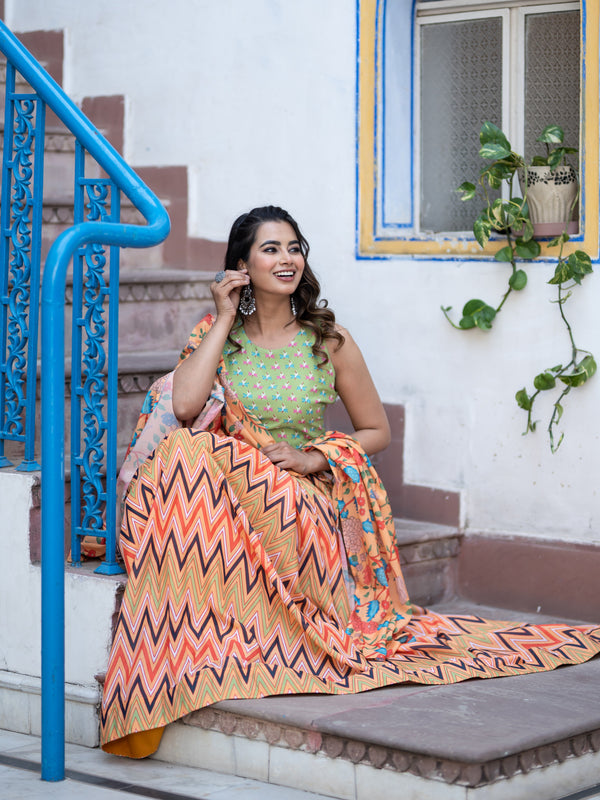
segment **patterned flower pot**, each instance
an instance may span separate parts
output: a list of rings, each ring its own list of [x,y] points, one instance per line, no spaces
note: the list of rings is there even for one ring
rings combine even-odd
[[[559,166],[553,171],[547,166],[529,166],[527,172],[527,197],[531,218],[534,228],[534,236],[557,236],[566,229],[568,234],[574,234],[578,232],[578,224],[575,201],[578,189],[577,174],[571,166]],[[520,173],[519,177],[522,191],[524,190],[524,173]]]

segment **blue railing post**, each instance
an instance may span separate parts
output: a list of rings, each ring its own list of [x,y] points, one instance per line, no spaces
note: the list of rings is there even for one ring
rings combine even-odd
[[[42,624],[41,639],[42,671],[42,751],[41,780],[56,781],[64,779],[65,702],[64,687],[65,677],[64,656],[65,634],[64,576],[65,572],[64,555],[64,390],[65,377],[64,360],[64,317],[63,304],[52,289],[60,288],[60,275],[55,284],[44,283],[43,290],[47,287],[51,290],[42,293],[42,397],[42,485],[41,502],[42,524]],[[63,299],[65,279],[63,275],[62,292]]]

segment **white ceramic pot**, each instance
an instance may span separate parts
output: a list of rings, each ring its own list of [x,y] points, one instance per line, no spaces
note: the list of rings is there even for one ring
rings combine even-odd
[[[577,174],[571,166],[559,166],[553,171],[547,166],[530,166],[527,171],[527,197],[531,218],[534,228],[534,236],[557,236],[566,229],[568,234],[574,234],[578,232],[578,221],[574,205],[578,189]],[[520,173],[519,177],[522,191],[524,191],[524,173]]]

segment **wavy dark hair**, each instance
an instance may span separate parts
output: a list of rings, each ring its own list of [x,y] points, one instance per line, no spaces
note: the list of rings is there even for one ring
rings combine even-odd
[[[312,347],[313,354],[319,361],[318,366],[321,367],[328,362],[328,355],[323,346],[324,339],[333,339],[337,342],[336,349],[344,343],[344,336],[335,328],[335,316],[326,299],[320,298],[320,285],[308,262],[309,245],[299,228],[298,224],[288,212],[278,206],[265,206],[255,208],[237,218],[231,227],[224,263],[224,269],[237,270],[240,260],[246,262],[260,226],[266,222],[286,222],[292,227],[298,240],[305,264],[303,274],[299,284],[292,296],[295,301],[297,322],[303,326],[312,330],[315,335],[315,341]],[[243,317],[238,309],[232,332],[243,325]],[[227,339],[237,353],[241,348],[240,344],[233,339],[230,334]]]

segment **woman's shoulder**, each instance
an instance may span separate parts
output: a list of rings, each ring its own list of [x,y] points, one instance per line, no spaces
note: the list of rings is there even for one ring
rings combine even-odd
[[[325,337],[329,345],[329,343],[335,346],[335,350],[341,347],[348,341],[353,342],[352,336],[346,327],[336,321],[333,326],[333,333],[332,333]]]
[[[357,345],[349,331],[344,325],[337,322],[334,325],[334,330],[337,335],[332,335],[326,338],[327,347],[331,361],[336,371],[344,367],[345,364],[352,361],[356,354],[360,352]]]
[[[350,335],[348,329],[339,323],[339,322],[335,322],[334,326],[334,330],[338,333],[345,337]]]

